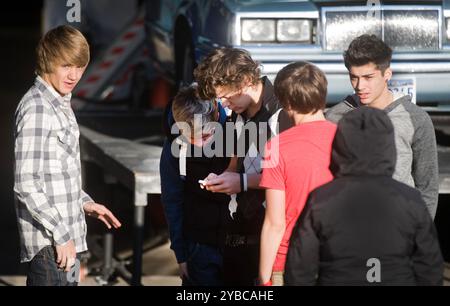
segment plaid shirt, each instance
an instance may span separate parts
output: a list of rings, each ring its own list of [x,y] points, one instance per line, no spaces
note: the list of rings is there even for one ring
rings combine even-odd
[[[86,237],[86,225],[83,204],[93,200],[82,190],[81,179],[81,171],[79,147],[79,131],[75,116],[70,105],[71,94],[62,97],[50,86],[43,79],[38,76],[34,84],[24,96],[18,106],[15,115],[15,181],[14,190],[16,198],[16,206],[21,242],[21,262],[28,262],[45,246],[65,243],[72,239],[75,245],[77,253],[87,250]]]

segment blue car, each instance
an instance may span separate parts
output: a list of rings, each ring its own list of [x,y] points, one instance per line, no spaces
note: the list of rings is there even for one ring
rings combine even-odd
[[[390,1],[370,0],[366,1],[312,0],[164,0],[148,0],[147,5],[146,23],[147,41],[156,67],[170,76],[179,83],[192,81],[192,71],[201,58],[216,46],[231,46],[247,49],[262,65],[262,73],[273,80],[280,69],[291,61],[307,60],[317,65],[326,73],[329,83],[328,103],[332,104],[340,101],[352,91],[342,54],[352,39],[364,33],[374,34],[380,37],[394,49],[392,64],[394,76],[390,84],[392,90],[410,94],[417,104],[442,110],[450,101],[450,0],[408,1]]]

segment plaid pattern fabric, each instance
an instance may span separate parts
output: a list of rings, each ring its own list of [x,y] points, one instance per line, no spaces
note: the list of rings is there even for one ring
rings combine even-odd
[[[79,131],[75,116],[70,106],[70,94],[62,97],[42,79],[38,76],[35,83],[20,101],[15,114],[15,180],[14,191],[21,243],[21,262],[30,261],[44,246],[67,243],[72,238],[78,253],[87,250],[85,217],[82,205],[93,200],[82,190],[81,179],[81,171],[79,147]]]

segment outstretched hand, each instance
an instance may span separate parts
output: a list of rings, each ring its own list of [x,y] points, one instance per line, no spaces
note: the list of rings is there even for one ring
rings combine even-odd
[[[118,228],[122,225],[121,224],[119,220],[114,216],[112,212],[103,205],[96,203],[92,202],[88,202],[83,205],[83,208],[86,214],[91,217],[101,220],[108,228],[109,229],[111,229],[111,227]]]

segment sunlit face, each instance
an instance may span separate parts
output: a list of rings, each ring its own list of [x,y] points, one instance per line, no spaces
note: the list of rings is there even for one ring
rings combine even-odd
[[[62,96],[64,96],[72,92],[72,91],[77,84],[81,78],[87,66],[81,67],[77,67],[72,65],[66,64],[62,64],[53,69],[53,73],[44,74],[43,79],[50,85]]]
[[[354,66],[350,69],[349,73],[351,84],[360,99],[361,103],[365,105],[376,104],[384,92],[388,90],[387,84],[388,80],[392,77],[392,71],[389,67],[385,70],[384,74],[378,69],[374,63],[369,63],[362,66]]]
[[[228,87],[224,86],[216,87],[216,99],[221,101],[222,106],[229,108],[236,113],[240,114],[246,111],[252,102],[252,98],[245,92],[248,90],[249,86],[245,86],[240,89],[235,89]]]

